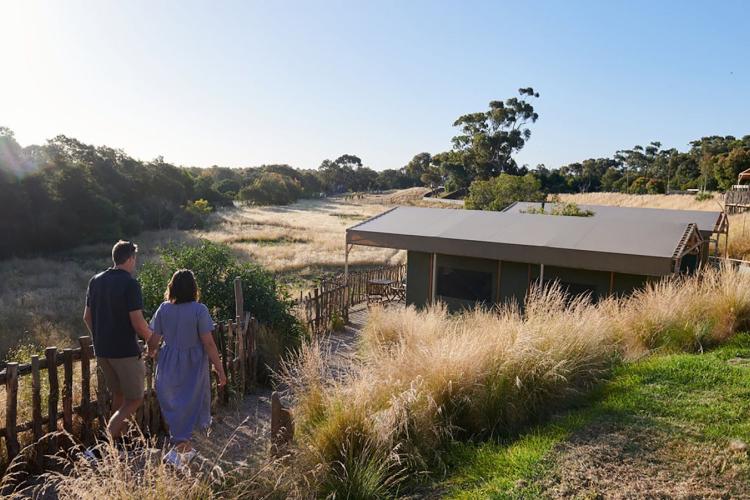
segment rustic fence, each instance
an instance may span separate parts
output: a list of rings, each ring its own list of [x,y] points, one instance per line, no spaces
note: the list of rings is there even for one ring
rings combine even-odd
[[[396,282],[402,282],[406,273],[406,264],[386,266],[349,273],[347,284],[343,274],[323,280],[320,284],[306,295],[301,295],[296,305],[305,323],[310,331],[315,334],[327,332],[337,320],[347,321],[350,307],[367,302],[370,291],[368,285],[371,281],[378,279],[387,279]]]
[[[93,442],[96,431],[104,428],[111,411],[111,396],[97,370],[90,336],[79,337],[79,347],[60,350],[56,347],[46,347],[44,356],[34,355],[28,363],[8,362],[0,373],[0,386],[5,386],[5,406],[4,427],[0,431],[5,452],[0,454],[0,471],[18,455],[25,444],[32,444],[31,462],[40,468],[44,466],[44,457],[52,455],[74,443],[59,442],[56,432],[63,430],[85,445]],[[260,326],[257,320],[245,311],[241,284],[238,278],[235,282],[236,319],[215,324],[214,337],[228,381],[225,387],[218,389],[212,380],[212,393],[214,401],[220,405],[229,403],[231,390],[244,395],[256,381],[257,356],[256,341]],[[134,419],[145,435],[156,435],[166,431],[154,388],[154,365],[152,359],[146,358],[147,373],[144,400]]]
[[[730,214],[743,212],[750,209],[750,189],[747,189],[747,186],[742,186],[740,187],[735,187],[727,191],[724,196],[725,210]]]

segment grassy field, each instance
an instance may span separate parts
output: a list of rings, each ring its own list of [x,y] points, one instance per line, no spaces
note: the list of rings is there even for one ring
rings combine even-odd
[[[750,471],[747,449],[742,443],[750,443],[750,334],[741,334],[726,345],[702,355],[688,354],[663,355],[619,366],[612,379],[590,397],[580,401],[581,408],[556,415],[547,422],[510,439],[492,443],[456,445],[451,453],[452,468],[448,478],[437,487],[442,496],[459,499],[490,498],[608,498],[612,497],[699,498],[741,497],[746,495]]]
[[[332,198],[321,200],[307,200],[285,207],[242,207],[214,214],[208,230],[181,231],[171,230],[146,232],[134,239],[140,246],[140,259],[154,259],[157,248],[170,242],[193,242],[201,238],[228,244],[240,258],[259,263],[277,274],[293,296],[301,290],[306,290],[324,273],[343,270],[345,228],[385,210],[395,203],[406,203],[421,197],[421,188],[384,195],[371,195],[358,199]],[[81,320],[87,283],[93,274],[111,265],[110,252],[111,244],[83,246],[62,254],[45,258],[15,259],[0,262],[0,357],[20,344],[67,346],[85,330]],[[405,255],[393,250],[358,246],[349,256],[352,266],[379,265],[401,262]]]

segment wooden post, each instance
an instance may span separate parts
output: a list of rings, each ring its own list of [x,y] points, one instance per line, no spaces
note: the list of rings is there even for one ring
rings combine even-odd
[[[314,320],[314,333],[318,333],[320,321],[320,316],[321,310],[319,296],[319,291],[317,287],[314,290],[315,319]]]
[[[243,319],[244,311],[244,297],[240,278],[236,277],[234,280],[235,307],[235,313],[237,323],[241,323]]]
[[[258,322],[256,318],[250,317],[249,321],[248,338],[248,344],[250,352],[250,357],[249,361],[250,365],[250,377],[253,384],[257,382],[257,357],[258,355],[256,341],[259,328]]]
[[[72,349],[66,348],[63,353],[64,359],[64,373],[63,398],[63,427],[67,432],[72,433],[73,409],[73,390],[72,386],[73,382],[73,353]]]
[[[91,400],[90,380],[91,374],[90,368],[91,350],[91,338],[87,336],[78,337],[81,350],[81,439],[83,443],[88,443],[91,436],[91,410],[90,406]]]
[[[293,424],[289,410],[284,408],[281,403],[280,397],[278,392],[274,391],[272,394],[271,419],[271,430],[272,454],[277,455],[284,447],[288,443],[293,439]]]
[[[45,355],[47,363],[48,378],[49,384],[48,407],[48,425],[47,430],[49,434],[49,454],[55,454],[57,451],[57,439],[54,433],[57,433],[57,421],[59,394],[59,385],[57,367],[57,347],[48,347],[45,351]]]
[[[32,379],[32,424],[33,438],[35,442],[35,465],[40,468],[43,462],[44,452],[42,438],[44,434],[42,425],[43,421],[41,405],[41,389],[40,366],[40,359],[38,355],[32,355],[31,359]]]
[[[225,363],[225,371],[227,378],[227,383],[236,384],[237,377],[235,360],[236,348],[235,323],[229,319],[226,324],[226,348],[224,349]],[[232,349],[229,349],[231,345]]]
[[[17,404],[18,382],[18,363],[13,362],[6,364],[6,400],[5,431],[6,445],[9,462],[17,456],[20,450],[20,446],[18,440],[16,427],[17,423]]]

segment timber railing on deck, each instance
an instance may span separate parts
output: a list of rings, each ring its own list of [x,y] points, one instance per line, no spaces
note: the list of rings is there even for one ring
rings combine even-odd
[[[44,356],[33,355],[28,363],[8,362],[0,372],[0,387],[5,386],[5,405],[4,426],[0,431],[5,450],[0,456],[0,472],[28,444],[33,445],[32,462],[39,467],[44,467],[44,458],[73,443],[59,443],[55,431],[64,430],[84,445],[93,442],[95,431],[104,427],[111,412],[111,396],[97,370],[90,336],[79,337],[79,347],[60,350],[56,347],[45,348]],[[230,389],[244,395],[256,381],[257,350],[256,341],[260,326],[257,320],[244,310],[241,284],[238,278],[235,282],[235,305],[237,314],[235,319],[215,324],[214,337],[228,381],[228,385],[218,391],[212,379],[212,394],[215,402],[221,405],[229,403]],[[135,419],[142,432],[147,435],[156,435],[165,430],[154,388],[154,362],[144,355],[147,369],[144,403],[139,409]],[[93,373],[97,373],[95,387],[92,392]]]
[[[386,266],[360,271],[350,272],[348,276],[348,287],[345,282],[345,278],[343,274],[321,281],[320,285],[304,296],[300,296],[296,306],[300,312],[304,322],[312,333],[316,334],[325,332],[329,330],[333,321],[339,319],[346,322],[348,318],[349,308],[368,301],[368,283],[373,280],[380,279],[389,279],[395,282],[402,282],[406,273],[406,264],[398,264],[399,265]]]

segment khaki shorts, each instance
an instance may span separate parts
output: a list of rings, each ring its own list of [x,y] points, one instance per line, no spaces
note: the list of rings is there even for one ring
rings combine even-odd
[[[137,400],[144,398],[145,372],[145,365],[144,360],[139,357],[115,358],[107,358],[97,357],[97,363],[103,374],[107,386],[111,393],[121,393],[126,400]]]

